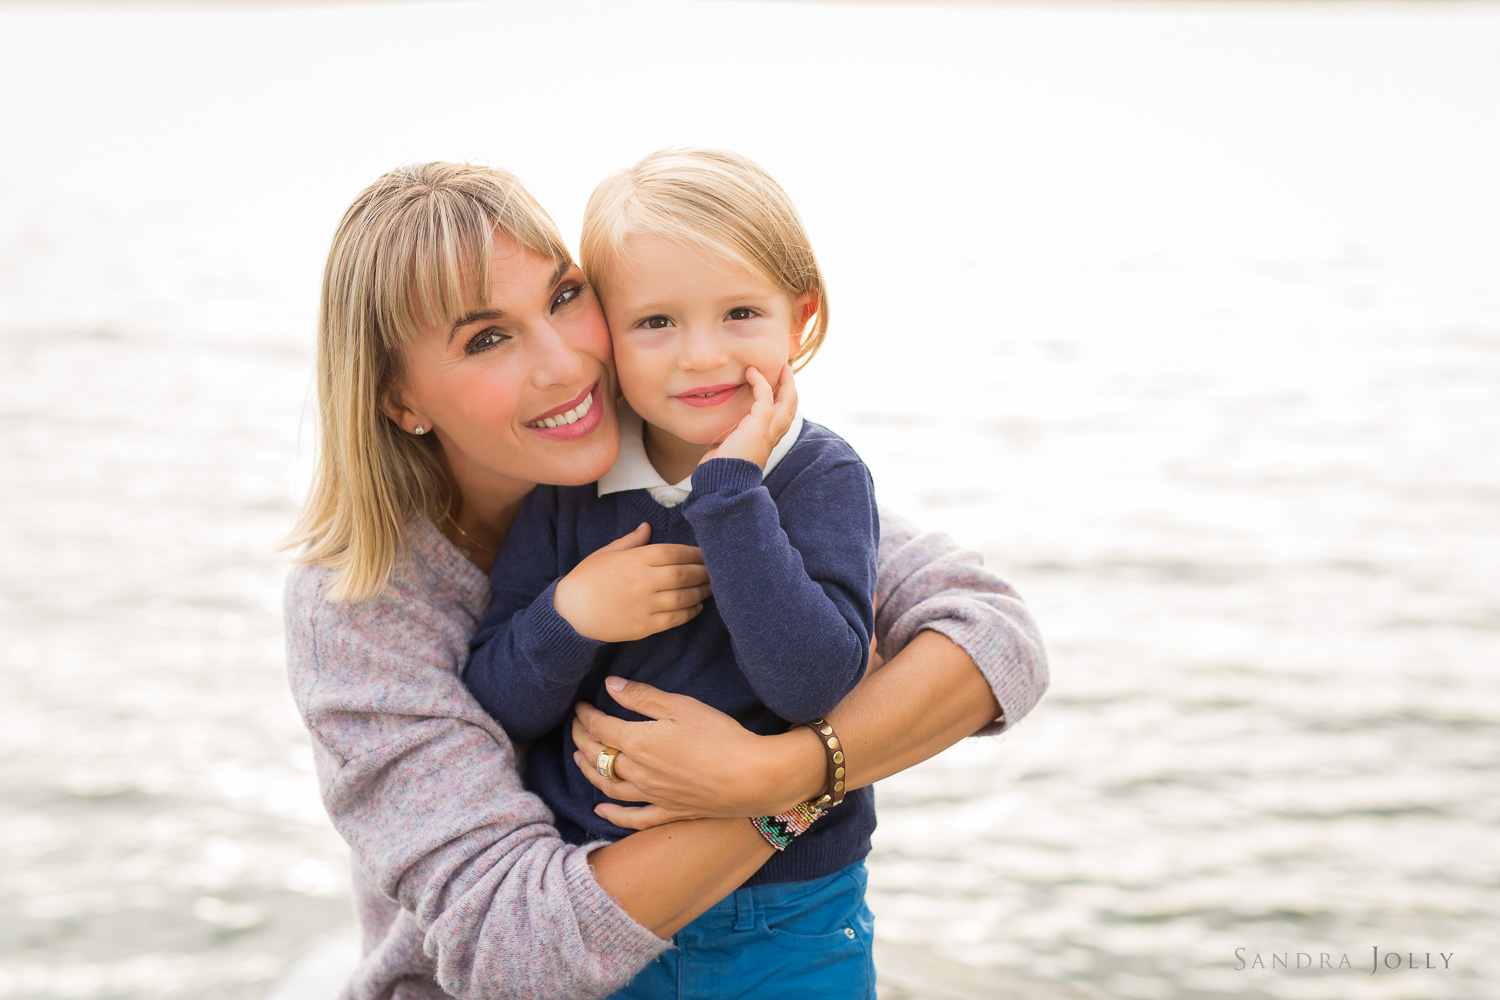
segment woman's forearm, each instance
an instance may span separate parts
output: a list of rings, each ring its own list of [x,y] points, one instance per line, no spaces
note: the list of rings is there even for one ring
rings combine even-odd
[[[605,819],[633,829],[644,829],[683,817],[768,815],[780,813],[823,792],[827,776],[826,755],[812,730],[800,725],[783,734],[756,736],[727,716],[694,700],[631,681],[610,689],[617,703],[656,721],[630,722],[610,716],[582,704],[572,733],[580,751],[577,761],[581,774],[607,795],[622,801],[648,801],[656,805],[629,807],[613,801],[600,806]],[[937,630],[919,631],[893,659],[869,675],[827,716],[846,746],[848,787],[861,787],[920,762],[994,722],[1002,712],[993,689],[966,651]],[[596,778],[592,759],[606,747],[619,748],[620,782]]]
[[[863,787],[927,759],[994,721],[1001,714],[998,701],[974,662],[964,650],[941,633],[929,629],[918,633],[894,659],[870,674],[828,715],[846,750],[848,788]]]
[[[636,921],[662,938],[670,936],[742,884],[772,856],[774,850],[746,819],[699,819],[671,823],[636,833],[592,852],[588,858],[598,882]]]
[[[942,634],[928,629],[916,635],[896,657],[869,675],[827,716],[844,746],[848,789],[865,786],[924,761],[996,720],[1001,709],[986,680],[966,652]],[[786,735],[769,738],[776,746],[767,754],[775,759],[762,777],[771,776],[775,787],[770,802],[776,812],[822,793],[827,777],[825,752],[810,728],[798,727]]]

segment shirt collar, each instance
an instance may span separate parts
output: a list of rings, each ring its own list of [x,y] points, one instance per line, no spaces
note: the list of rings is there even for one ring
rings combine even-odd
[[[597,483],[598,496],[633,489],[655,490],[664,487],[685,497],[691,490],[691,474],[676,484],[668,484],[651,463],[646,453],[643,440],[644,422],[625,401],[621,400],[617,407],[620,436],[620,450],[618,460]],[[769,474],[793,447],[801,433],[804,421],[800,412],[795,415],[790,427],[769,455],[762,478]]]

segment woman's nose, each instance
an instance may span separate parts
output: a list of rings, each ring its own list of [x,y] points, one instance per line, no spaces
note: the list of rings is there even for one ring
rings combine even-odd
[[[561,331],[549,324],[542,324],[532,335],[531,377],[534,384],[543,388],[560,385],[573,387],[587,372],[587,359],[584,353]]]
[[[728,362],[728,354],[720,338],[711,331],[691,327],[683,336],[682,349],[678,357],[678,368],[684,371],[708,371],[722,366]]]

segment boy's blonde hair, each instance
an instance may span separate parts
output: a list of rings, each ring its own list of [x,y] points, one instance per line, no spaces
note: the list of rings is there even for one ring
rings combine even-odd
[[[335,570],[327,592],[332,601],[360,600],[379,594],[405,547],[407,522],[419,515],[439,518],[451,507],[450,485],[440,465],[436,438],[409,435],[385,414],[382,403],[404,366],[402,348],[424,325],[450,322],[488,297],[492,241],[497,234],[558,263],[572,260],[555,225],[517,178],[501,169],[441,162],[401,167],[382,176],[358,196],[343,216],[331,245],[324,272],[318,325],[316,370],[320,440],[314,481],[286,547],[299,547],[298,560],[326,565]]]
[[[829,311],[827,291],[803,223],[786,193],[759,165],[738,154],[722,150],[667,148],[650,154],[631,167],[606,178],[593,192],[586,207],[580,243],[580,263],[590,282],[600,289],[608,268],[631,236],[654,235],[702,247],[749,267],[793,299],[811,290],[816,296],[816,312],[791,363],[799,371],[817,351],[826,333]]]

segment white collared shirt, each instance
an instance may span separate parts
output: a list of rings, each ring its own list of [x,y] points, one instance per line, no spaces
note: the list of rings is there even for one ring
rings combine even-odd
[[[620,433],[620,451],[617,461],[597,483],[598,497],[625,490],[646,489],[657,503],[670,508],[681,504],[691,493],[691,474],[676,484],[668,484],[649,460],[644,445],[644,421],[621,399],[617,408]],[[798,440],[803,426],[803,419],[799,411],[785,434],[771,452],[762,474],[762,479],[772,471]]]

